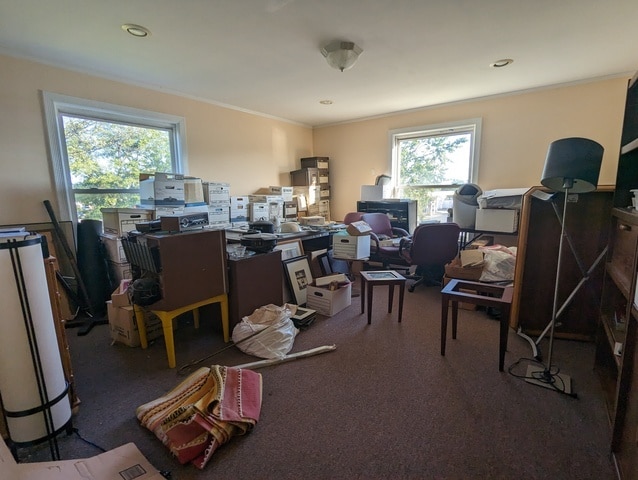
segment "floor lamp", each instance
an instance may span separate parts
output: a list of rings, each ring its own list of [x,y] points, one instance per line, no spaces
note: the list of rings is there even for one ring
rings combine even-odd
[[[571,377],[552,370],[552,361],[554,333],[558,311],[558,303],[561,268],[564,240],[566,235],[565,227],[569,194],[587,193],[596,189],[604,150],[602,146],[593,140],[577,137],[559,139],[551,143],[549,147],[541,180],[542,185],[555,192],[564,192],[563,210],[555,280],[547,362],[543,367],[529,366],[527,371],[526,380],[531,383],[565,393],[571,394]]]

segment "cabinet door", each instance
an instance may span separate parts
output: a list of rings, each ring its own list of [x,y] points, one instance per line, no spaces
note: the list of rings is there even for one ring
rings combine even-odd
[[[229,291],[229,319],[231,330],[245,316],[252,314],[255,309],[268,304],[282,305],[283,299],[283,268],[281,260],[281,251],[270,252],[240,259],[229,259],[229,280],[230,284]]]
[[[565,223],[565,227],[569,240],[564,243],[559,288],[559,308],[576,288],[576,293],[559,317],[555,337],[585,340],[594,340],[597,330],[604,265],[603,257],[598,258],[604,251],[608,242],[613,191],[611,187],[601,187],[593,192],[570,196]],[[539,335],[551,320],[561,227],[557,211],[562,215],[564,194],[555,194],[555,209],[551,202],[541,200],[533,195],[536,190],[546,191],[541,187],[533,187],[524,197],[518,245],[516,270],[514,286],[515,290],[511,326],[534,336]],[[591,273],[588,280],[578,287],[584,276],[581,267],[586,271],[598,260],[597,266]]]

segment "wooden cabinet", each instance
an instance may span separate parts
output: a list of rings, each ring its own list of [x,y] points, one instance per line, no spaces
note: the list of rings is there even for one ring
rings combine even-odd
[[[611,219],[611,233],[604,274],[595,358],[595,367],[603,386],[611,427],[611,450],[621,479],[638,479],[638,356],[636,352],[636,342],[638,334],[638,299],[636,284],[638,265],[638,212],[631,206],[632,190],[638,187],[638,73],[629,83],[623,127],[621,147]]]
[[[274,251],[260,254],[249,257],[237,259],[232,258],[228,259],[229,269],[229,322],[231,330],[244,316],[252,314],[255,309],[268,304],[282,305],[283,299],[283,270],[281,258],[281,251]]]
[[[578,286],[577,292],[558,318],[555,337],[592,341],[596,336],[599,313],[599,301],[602,284],[604,265],[603,259],[609,236],[609,218],[612,209],[613,187],[600,186],[597,190],[583,194],[570,194],[566,213],[565,230],[571,241],[564,243],[559,288],[559,308]],[[554,289],[561,229],[559,217],[563,215],[564,193],[556,193],[551,200],[544,200],[542,195],[550,191],[542,187],[532,187],[523,197],[520,219],[516,269],[514,282],[515,288],[510,325],[531,336],[537,337],[551,321]],[[586,272],[594,266],[587,281],[578,287]]]

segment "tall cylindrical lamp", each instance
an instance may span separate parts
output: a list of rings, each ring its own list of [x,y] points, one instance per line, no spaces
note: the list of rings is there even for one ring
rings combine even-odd
[[[71,430],[71,406],[56,334],[43,257],[43,240],[40,235],[25,233],[0,238],[0,303],[2,310],[0,321],[0,393],[10,441],[13,447],[20,447],[48,441],[53,459],[59,459],[56,435],[65,429]]]

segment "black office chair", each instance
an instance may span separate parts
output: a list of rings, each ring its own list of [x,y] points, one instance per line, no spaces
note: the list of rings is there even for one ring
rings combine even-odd
[[[460,228],[456,223],[432,223],[418,225],[412,235],[411,239],[402,239],[399,246],[399,254],[410,266],[416,266],[415,275],[408,277],[417,281],[408,286],[408,291],[413,292],[416,286],[423,283],[430,285],[440,285],[444,275],[444,266],[458,255]]]

